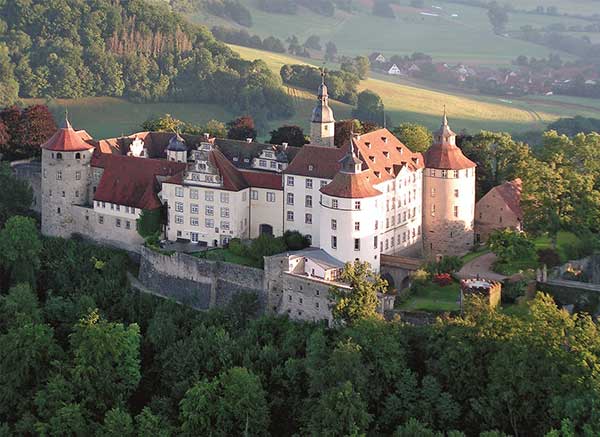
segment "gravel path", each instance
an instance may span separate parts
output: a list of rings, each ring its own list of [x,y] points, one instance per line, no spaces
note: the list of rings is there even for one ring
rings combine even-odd
[[[480,278],[496,281],[502,281],[508,277],[497,273],[496,273],[491,270],[492,265],[496,259],[496,255],[492,253],[486,253],[476,258],[465,264],[457,274],[458,277],[462,279],[467,279],[476,278],[478,274]]]

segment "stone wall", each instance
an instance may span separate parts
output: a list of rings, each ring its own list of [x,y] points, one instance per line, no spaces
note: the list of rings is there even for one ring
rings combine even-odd
[[[41,161],[38,159],[27,159],[29,160],[14,161],[11,163],[11,167],[16,177],[29,183],[33,194],[33,199],[31,209],[41,214]]]
[[[578,283],[574,281],[561,281],[564,283],[571,283],[572,286],[564,284],[553,284],[537,282],[537,291],[541,291],[550,294],[560,306],[573,305],[574,312],[586,312],[592,315],[600,314],[600,292],[598,291],[577,288]]]
[[[263,270],[223,262],[206,260],[180,253],[169,255],[161,254],[142,246],[139,278],[140,282],[149,289],[160,295],[173,299],[197,309],[204,310],[227,305],[234,295],[244,292],[252,292],[257,294],[264,312],[267,308],[267,293],[264,284],[264,274]]]

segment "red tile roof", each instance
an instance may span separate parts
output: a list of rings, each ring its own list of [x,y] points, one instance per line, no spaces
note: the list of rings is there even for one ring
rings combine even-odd
[[[423,156],[419,153],[414,153],[399,140],[387,129],[378,129],[378,130],[358,136],[354,137],[354,143],[364,164],[362,168],[369,168],[379,176],[371,183],[375,184],[395,178],[402,167],[406,166],[413,171],[424,167]]]
[[[332,181],[328,184],[320,189],[322,193],[330,196],[342,198],[367,198],[377,196],[383,194],[372,186],[376,178],[370,170],[359,173],[338,172]]]
[[[264,172],[247,170],[241,170],[242,175],[250,187],[262,188],[278,190],[283,190],[282,179],[282,174]]]
[[[76,132],[66,118],[61,127],[48,141],[41,145],[42,148],[47,150],[59,152],[72,152],[85,151],[94,147],[85,141],[90,136],[84,131]]]
[[[523,217],[523,213],[520,205],[521,201],[522,186],[522,182],[520,178],[505,183],[499,186],[494,187],[491,191],[495,191],[506,203],[509,208],[517,217],[521,219]]]
[[[433,144],[424,154],[425,163],[427,168],[430,168],[446,170],[457,170],[477,167],[476,164],[464,155],[459,147],[453,144],[446,142],[439,142]]]
[[[161,160],[148,159],[100,153],[96,152],[93,156],[91,166],[103,168],[104,171],[94,196],[94,200],[101,201],[143,209],[153,210],[161,206],[157,193],[161,190],[156,177],[173,175],[185,171],[185,164]]]
[[[239,191],[249,186],[242,174],[223,154],[220,150],[213,148],[209,154],[209,160],[218,170],[222,178],[224,189],[230,191]]]
[[[333,147],[327,147],[312,145],[304,145],[300,150],[286,169],[284,173],[294,175],[327,179],[333,179],[336,174],[341,167],[340,161],[346,153],[345,150]]]

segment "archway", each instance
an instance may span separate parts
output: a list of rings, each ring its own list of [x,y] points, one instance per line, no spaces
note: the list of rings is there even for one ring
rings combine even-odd
[[[271,225],[267,224],[261,224],[259,227],[259,234],[262,235],[266,235],[273,236],[273,228]]]

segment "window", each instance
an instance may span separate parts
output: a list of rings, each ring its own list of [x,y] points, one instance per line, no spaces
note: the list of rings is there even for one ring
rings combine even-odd
[[[214,207],[211,205],[206,205],[205,208],[205,215],[209,216],[213,216],[214,214]]]
[[[459,170],[454,170],[454,178],[459,178]]]
[[[331,239],[331,246],[333,249],[337,249],[337,236],[332,236]]]
[[[115,221],[116,228],[117,227],[121,227],[121,219],[119,218],[118,217]]]
[[[319,302],[316,302],[315,305],[315,306],[318,310],[319,306]]]
[[[136,209],[132,207],[131,209],[131,213],[134,214],[136,213]]]
[[[58,180],[62,180],[62,171],[58,170],[56,174],[56,179]]]
[[[220,193],[220,201],[223,203],[229,203],[229,193]]]
[[[131,229],[131,223],[128,219],[126,222],[126,226],[125,226],[127,230]]]
[[[359,251],[360,249],[360,239],[356,238],[355,240],[354,238],[354,249],[355,251]]]
[[[197,204],[191,204],[190,207],[190,213],[193,214],[198,214],[199,212],[199,205]]]
[[[81,155],[80,153],[76,153],[75,157],[78,161],[79,160],[81,159]]]
[[[407,213],[405,210],[403,213],[403,221],[405,222],[407,219]]]
[[[448,172],[447,170],[443,170],[441,171],[442,175],[442,178],[447,178],[448,176]]]
[[[205,194],[205,201],[209,201],[210,202],[214,201],[214,192],[212,191],[206,191]]]
[[[403,232],[402,237],[402,242],[406,242],[406,232]]]
[[[312,208],[312,197],[311,195],[307,195],[305,198],[305,207],[310,208]]]
[[[190,199],[198,200],[198,190],[196,189],[190,189],[189,193],[190,195]]]
[[[184,191],[183,187],[179,187],[179,186],[175,188],[175,196],[178,197],[183,197],[184,195]]]
[[[116,211],[120,211],[120,205],[117,204],[116,207]]]
[[[184,210],[184,206],[182,202],[175,202],[175,208],[176,212],[183,212]],[[111,207],[113,206],[111,203]]]
[[[331,219],[331,229],[333,230],[337,230],[337,220],[333,219]]]
[[[305,184],[306,182],[306,188],[308,189],[312,189],[313,187],[313,180],[311,179],[306,179]]]
[[[434,177],[436,176],[436,172],[435,169],[430,169],[430,176]]]
[[[62,160],[62,155],[61,153],[57,153],[56,155],[56,159],[58,160]]]
[[[242,200],[244,203],[247,199],[247,193],[245,190],[242,194]]]
[[[275,202],[275,193],[271,192],[267,192],[266,194],[266,198],[267,202]]]
[[[361,201],[355,201],[354,204],[354,209],[356,210],[360,210],[361,208]]]
[[[354,222],[354,227],[355,231],[360,231],[360,222]]]
[[[332,199],[332,208],[337,209],[338,207],[338,200],[336,199]]]
[[[256,190],[251,190],[251,199],[254,200],[258,200],[258,191]]]
[[[277,168],[277,163],[275,161],[271,161],[270,163],[270,167],[273,169]]]
[[[197,243],[199,240],[199,234],[195,232],[191,232],[190,234],[190,238],[192,242]]]
[[[292,176],[287,176],[287,185],[290,186],[294,186],[294,177]]]
[[[431,207],[431,215],[434,216],[435,214],[435,209],[436,211],[435,204],[432,204]]]
[[[206,219],[205,220],[205,227],[208,228],[214,228],[214,219],[208,218]]]
[[[43,169],[43,178],[47,178],[47,169]]]
[[[328,183],[327,181],[323,180],[320,181],[320,186],[321,188],[327,185]]]
[[[199,226],[199,219],[196,217],[191,217],[190,220],[190,225],[195,227]]]
[[[57,213],[60,214],[61,214],[61,209],[59,206],[57,209]]]
[[[389,218],[386,218],[386,229],[389,228]]]
[[[305,215],[305,223],[308,224],[312,224],[312,214],[308,213],[306,214]]]
[[[229,208],[227,207],[221,207],[220,212],[220,216],[223,218],[229,218]]]
[[[81,180],[81,171],[76,171],[75,175],[76,179],[77,180]]]
[[[435,188],[431,188],[431,197],[435,197],[436,193],[436,189]]]
[[[294,205],[294,194],[292,193],[287,193],[287,197],[286,200],[288,205]]]
[[[385,241],[385,249],[388,250],[389,248],[389,241],[387,238]]]
[[[175,215],[175,223],[178,224],[182,224],[184,223],[184,219],[183,216],[179,215]]]
[[[374,245],[374,249],[377,249],[378,245],[378,236],[374,236],[373,241]]]
[[[287,211],[287,221],[294,221],[294,212],[292,211]]]
[[[480,211],[479,215],[479,219],[482,219],[482,214]]]
[[[104,218],[101,214],[100,216],[99,214],[98,219],[99,224],[103,224],[104,222]]]
[[[65,191],[61,191],[63,192],[61,193],[63,198],[66,196]]]
[[[75,197],[79,197],[79,192],[77,189],[75,192]]]
[[[420,235],[421,235],[421,226],[419,225],[417,230],[417,234]]]
[[[106,203],[104,202],[102,202],[102,208],[105,208],[106,207]]]
[[[262,167],[267,167],[267,161],[262,159],[260,160],[259,161],[259,166]]]
[[[502,223],[502,216],[499,216],[499,223]]]
[[[458,217],[459,212],[458,207],[459,206],[454,206],[454,217]]]
[[[220,225],[223,230],[229,230],[230,228],[230,223],[227,221],[221,221]]]
[[[454,195],[457,199],[459,196],[459,191],[460,190],[456,189],[454,191]]]

